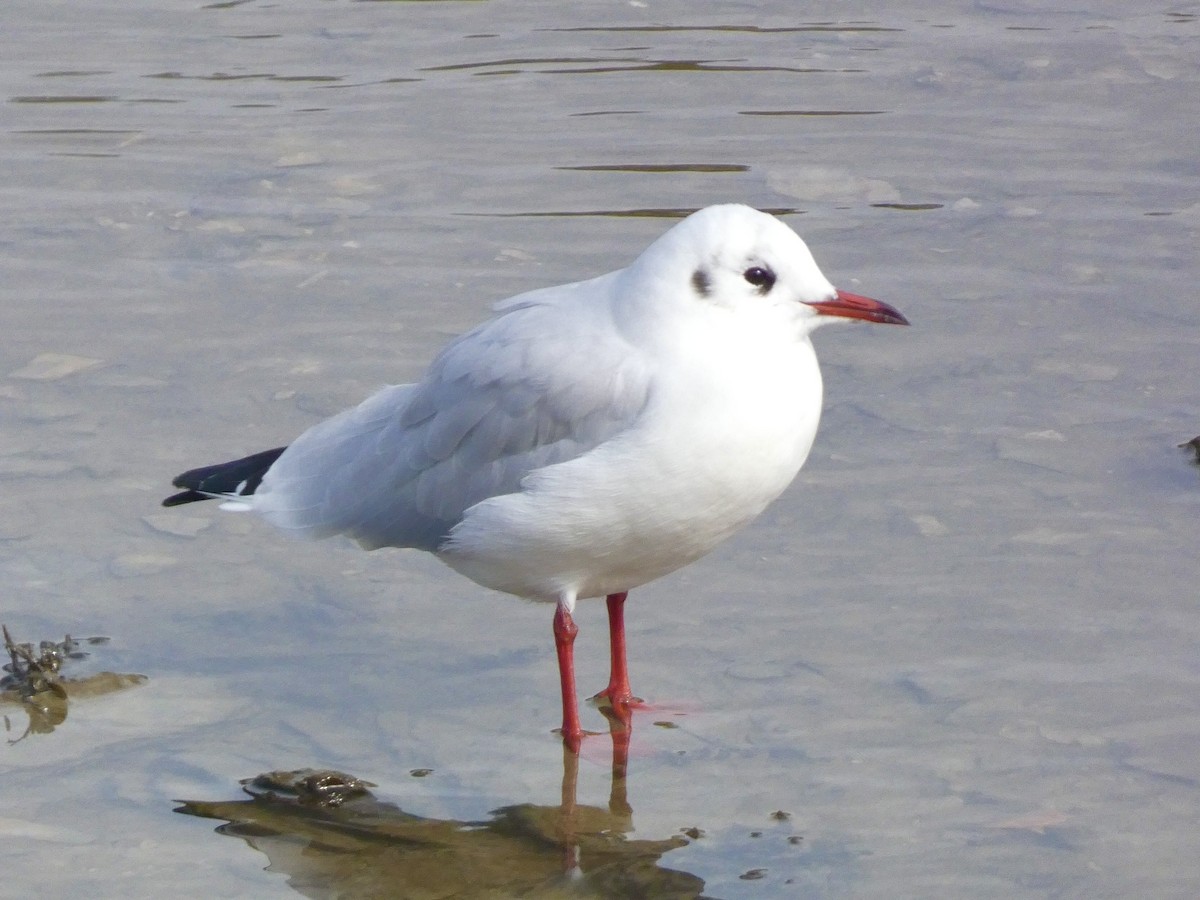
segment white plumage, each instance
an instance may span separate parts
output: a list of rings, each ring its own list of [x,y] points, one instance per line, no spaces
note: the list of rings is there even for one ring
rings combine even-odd
[[[789,484],[809,454],[820,416],[823,384],[808,334],[832,315],[904,324],[904,317],[886,304],[838,291],[821,274],[804,242],[780,220],[744,206],[726,204],[696,212],[659,238],[628,268],[587,281],[525,293],[497,305],[499,316],[454,340],[436,356],[421,382],[388,388],[302,434],[279,456],[248,472],[245,460],[186,473],[175,483],[191,490],[169,502],[230,495],[281,528],[306,537],[346,534],[368,549],[392,545],[427,550],[480,584],[517,595],[559,603],[555,632],[560,636],[578,597],[618,595],[697,559],[761,512]],[[579,728],[567,705],[564,669],[564,735]]]

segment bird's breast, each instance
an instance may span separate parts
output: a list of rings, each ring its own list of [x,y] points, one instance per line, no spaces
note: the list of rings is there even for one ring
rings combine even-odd
[[[626,590],[666,574],[698,558],[753,519],[787,487],[806,458],[815,434],[821,405],[821,382],[811,345],[806,341],[772,357],[738,361],[737,367],[673,365],[670,377],[657,379],[643,414],[633,426],[583,456],[530,473],[518,493],[492,498],[469,509],[440,554],[447,563],[480,583],[507,592],[550,599],[567,589],[586,597]]]

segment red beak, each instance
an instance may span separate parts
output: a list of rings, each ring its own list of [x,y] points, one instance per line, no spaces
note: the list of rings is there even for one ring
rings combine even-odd
[[[838,290],[835,299],[810,303],[820,314],[859,319],[877,323],[908,325],[908,321],[898,310],[886,303],[864,296]]]

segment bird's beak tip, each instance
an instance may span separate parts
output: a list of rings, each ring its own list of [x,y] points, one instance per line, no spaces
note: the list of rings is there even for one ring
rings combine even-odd
[[[820,314],[858,319],[883,324],[909,325],[907,318],[894,307],[881,301],[868,297],[838,290],[834,298],[809,304]]]

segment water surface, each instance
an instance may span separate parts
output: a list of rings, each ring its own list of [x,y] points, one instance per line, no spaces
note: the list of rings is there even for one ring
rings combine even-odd
[[[912,329],[830,328],[817,335],[828,395],[821,435],[797,483],[761,519],[709,558],[631,596],[629,619],[634,688],[661,708],[636,722],[627,781],[614,780],[604,737],[588,743],[573,809],[598,811],[595,832],[622,835],[644,867],[683,873],[710,897],[1192,897],[1198,879],[1200,676],[1195,535],[1200,473],[1175,445],[1200,433],[1192,368],[1198,340],[1197,5],[926,3],[881,12],[877,4],[757,4],[484,2],[112,4],[85,10],[14,0],[6,5],[0,71],[6,167],[0,223],[0,617],[20,640],[109,635],[75,671],[147,674],[144,686],[75,701],[62,725],[1,749],[5,892],[62,896],[324,896],[272,851],[212,833],[216,822],[173,813],[176,801],[241,802],[239,780],[277,769],[333,768],[370,780],[376,801],[437,828],[499,830],[520,809],[526,838],[565,807],[549,609],[485,592],[420,554],[291,543],[257,522],[198,506],[169,513],[156,506],[178,470],[277,445],[382,384],[414,378],[439,346],[508,294],[616,269],[688,210],[732,199],[781,213],[805,238],[836,285],[891,301],[912,319]],[[578,652],[582,690],[605,684],[603,605],[583,604]],[[351,878],[371,876],[368,859],[320,887],[353,896]],[[11,739],[25,730],[25,712],[7,705]]]

